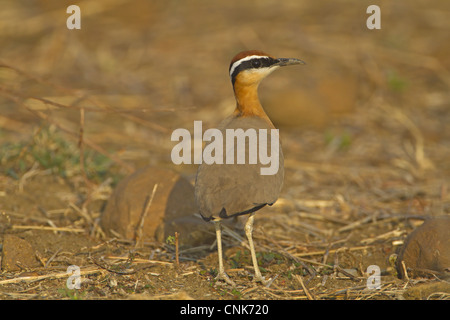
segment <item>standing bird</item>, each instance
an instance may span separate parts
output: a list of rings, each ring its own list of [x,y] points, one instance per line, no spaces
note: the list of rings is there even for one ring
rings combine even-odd
[[[224,271],[222,255],[221,228],[221,220],[228,218],[249,214],[245,227],[245,231],[248,239],[255,273],[254,280],[266,283],[258,267],[252,236],[254,217],[255,212],[267,205],[272,205],[278,198],[284,180],[284,160],[282,150],[278,147],[278,167],[275,174],[262,175],[261,170],[264,166],[260,163],[237,163],[227,164],[225,160],[221,164],[217,163],[208,164],[204,162],[199,166],[196,178],[195,189],[195,196],[199,211],[203,219],[214,223],[216,232],[219,264],[219,272],[216,280],[220,279],[234,286],[233,282]],[[262,107],[258,97],[257,89],[262,79],[279,67],[305,63],[301,60],[292,58],[277,58],[261,51],[252,50],[239,53],[232,59],[229,70],[236,100],[236,108],[232,115],[225,119],[218,127],[225,138],[227,129],[242,130],[246,132],[251,128],[261,133],[260,129],[266,129],[268,133],[266,142],[273,141],[271,136],[274,126]],[[233,158],[240,151],[233,145],[231,149],[226,149],[226,145],[223,141],[224,150],[223,157],[231,152]],[[250,138],[245,140],[245,151],[246,159],[250,159]],[[279,146],[278,134],[276,140]]]

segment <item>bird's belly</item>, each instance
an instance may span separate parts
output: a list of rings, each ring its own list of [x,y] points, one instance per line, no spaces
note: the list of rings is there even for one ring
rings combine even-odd
[[[278,152],[277,171],[273,174],[262,174],[261,168],[267,168],[270,164],[263,164],[258,161],[256,164],[249,164],[248,149],[248,143],[246,146],[246,162],[243,164],[231,163],[226,163],[226,151],[223,155],[223,163],[219,164],[215,163],[211,164],[204,163],[200,165],[197,173],[195,189],[196,200],[201,214],[205,217],[218,217],[221,211],[225,209],[227,216],[246,211],[263,204],[273,204],[278,198],[283,183],[284,175],[284,157],[280,146]]]

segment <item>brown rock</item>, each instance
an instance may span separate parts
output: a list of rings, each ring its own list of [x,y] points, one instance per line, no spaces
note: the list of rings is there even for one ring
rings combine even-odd
[[[5,234],[3,239],[2,262],[1,267],[3,271],[15,271],[20,270],[23,268],[31,268],[40,266],[40,265],[36,258],[34,248],[25,240],[15,235],[9,234]]]
[[[406,268],[411,270],[411,275],[408,270],[408,275],[413,276],[417,275],[434,273],[441,274],[450,269],[450,216],[438,216],[440,217],[431,218],[427,220],[407,237],[403,246],[399,252],[397,260],[397,269],[400,279],[405,277],[402,265],[402,261],[404,261]]]
[[[152,167],[146,167],[137,171],[120,182],[117,186],[107,204],[101,218],[101,225],[104,231],[111,235],[113,230],[128,239],[135,240],[147,200],[151,197],[154,186],[158,185],[143,224],[143,240],[155,240],[163,242],[168,236],[178,232],[180,236],[180,245],[186,244],[193,245],[204,243],[206,237],[211,237],[206,231],[210,226],[194,214],[198,212],[195,202],[193,186],[177,173],[170,170]]]
[[[322,128],[328,123],[329,119],[328,111],[324,105],[323,101],[313,92],[309,92],[306,90],[291,89],[287,88],[278,90],[264,100],[264,108],[273,123],[281,127],[302,127],[307,126]]]
[[[333,71],[327,69],[317,70],[309,77],[310,81],[307,87],[285,87],[279,88],[274,92],[266,93],[263,91],[260,92],[265,110],[272,121],[278,127],[303,127],[326,128],[337,117],[354,112],[357,101],[359,86],[358,76],[345,68],[339,68]],[[326,72],[327,76],[324,77],[320,74]]]
[[[402,295],[405,299],[423,300],[427,300],[432,298],[437,299],[443,294],[450,293],[450,283],[443,281],[438,282],[424,283],[413,286],[408,288]]]

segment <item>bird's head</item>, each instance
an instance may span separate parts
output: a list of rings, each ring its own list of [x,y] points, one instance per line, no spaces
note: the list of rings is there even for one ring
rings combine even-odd
[[[233,86],[237,84],[244,86],[258,85],[262,79],[279,67],[284,66],[300,64],[306,64],[302,60],[291,58],[278,58],[258,50],[253,50],[249,51],[244,51],[237,54],[230,63],[229,72]]]

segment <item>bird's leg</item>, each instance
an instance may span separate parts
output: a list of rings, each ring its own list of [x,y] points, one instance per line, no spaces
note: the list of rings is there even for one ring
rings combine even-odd
[[[215,226],[217,242],[218,255],[219,263],[219,271],[216,280],[223,280],[229,284],[233,286],[235,286],[235,284],[228,276],[225,272],[224,269],[222,255],[222,251],[221,230],[221,224],[220,220],[216,221],[213,221]]]
[[[262,276],[259,268],[257,260],[253,241],[252,237],[253,227],[254,217],[254,213],[251,213],[246,223],[245,227],[245,231],[248,239],[251,252],[252,259],[255,272],[254,280],[258,281],[264,284],[268,283],[267,282]]]

